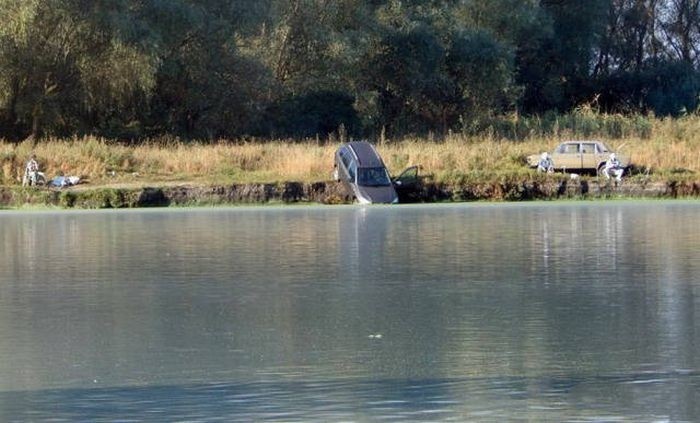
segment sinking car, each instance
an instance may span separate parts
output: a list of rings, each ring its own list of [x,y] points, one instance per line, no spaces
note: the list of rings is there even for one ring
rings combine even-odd
[[[415,188],[415,184],[418,179],[418,166],[413,166],[407,169],[397,178],[392,180],[388,171],[381,158],[373,145],[365,141],[355,141],[341,145],[335,153],[333,177],[336,181],[340,181],[348,190],[356,201],[361,204],[386,203],[391,204],[399,202],[400,195],[408,192]]]
[[[557,171],[582,173],[586,172],[591,173],[601,173],[605,166],[606,162],[614,151],[602,141],[590,140],[592,141],[566,141],[561,143],[549,156],[553,169]],[[617,157],[623,169],[627,169],[630,165],[630,157],[616,152]],[[530,167],[536,168],[541,158],[541,154],[535,154],[527,157],[527,162]]]

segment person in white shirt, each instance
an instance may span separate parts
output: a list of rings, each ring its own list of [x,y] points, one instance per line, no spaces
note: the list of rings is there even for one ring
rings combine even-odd
[[[622,176],[624,172],[624,168],[621,166],[620,162],[616,157],[615,153],[611,153],[604,167],[602,172],[606,179],[610,179],[612,176],[617,182],[621,181]]]
[[[537,168],[537,171],[540,172],[552,173],[554,169],[553,168],[553,163],[548,153],[547,152],[543,152],[540,157]]]
[[[30,185],[28,186],[36,185],[38,180],[39,170],[39,166],[36,160],[36,155],[32,154],[25,167],[25,171],[23,181],[23,186]]]

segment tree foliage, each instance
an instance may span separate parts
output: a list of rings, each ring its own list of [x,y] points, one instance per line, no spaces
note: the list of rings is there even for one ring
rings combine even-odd
[[[482,118],[508,112],[539,114],[551,111],[565,112],[594,101],[605,111],[676,115],[696,111],[700,92],[700,0],[305,0],[0,0],[0,137],[18,139],[29,136],[86,134],[135,139],[170,134],[188,138],[209,138],[249,136],[323,136],[341,129],[355,135],[459,130]]]

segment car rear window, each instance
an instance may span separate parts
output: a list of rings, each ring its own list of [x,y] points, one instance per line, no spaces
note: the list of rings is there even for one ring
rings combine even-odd
[[[579,144],[563,144],[558,147],[557,152],[557,153],[568,154],[574,154],[579,152]]]

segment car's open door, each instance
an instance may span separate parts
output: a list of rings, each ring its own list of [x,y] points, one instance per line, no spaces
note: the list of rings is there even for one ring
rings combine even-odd
[[[403,171],[399,176],[393,179],[393,183],[399,198],[399,202],[413,202],[418,201],[419,184],[420,180],[419,175],[419,166],[411,166]]]

